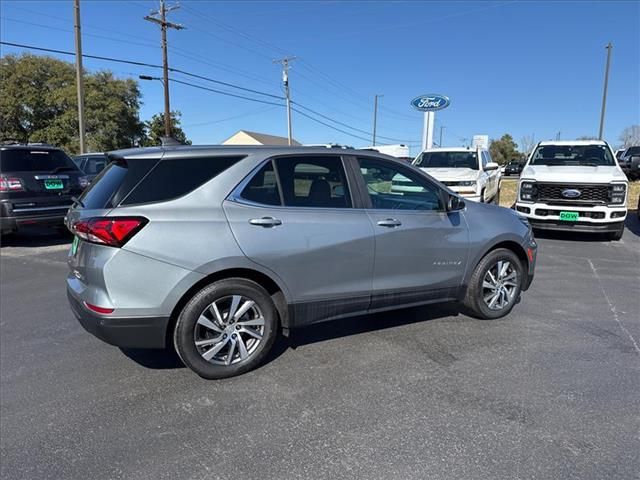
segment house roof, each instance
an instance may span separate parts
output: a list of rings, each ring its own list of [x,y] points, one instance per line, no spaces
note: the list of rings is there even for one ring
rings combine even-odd
[[[284,137],[272,135],[244,130],[240,130],[223,142],[224,143],[239,134],[242,133],[252,138],[262,145],[288,145],[288,139]],[[302,145],[294,139],[292,139],[292,145],[297,146]]]

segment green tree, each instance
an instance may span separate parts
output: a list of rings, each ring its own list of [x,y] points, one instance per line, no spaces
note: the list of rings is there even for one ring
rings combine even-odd
[[[49,57],[25,54],[20,56],[8,55],[0,57],[0,139],[27,142],[44,142],[59,146],[71,153],[79,152],[77,101],[74,64]],[[93,74],[85,73],[85,110],[87,147],[89,151],[105,151],[138,145],[144,134],[144,127],[139,118],[140,94],[136,81],[116,79],[110,71],[101,71]]]
[[[152,116],[151,120],[145,122],[145,128],[146,130],[145,137],[142,142],[142,146],[157,146],[161,145],[161,137],[165,137],[164,120],[164,113],[160,113]],[[180,122],[181,112],[177,111],[171,111],[171,136],[182,144],[191,145],[192,141],[188,140],[185,133],[180,126]]]
[[[522,158],[522,154],[518,150],[518,146],[514,141],[510,134],[504,134],[499,140],[492,139],[489,148],[490,153],[494,162],[503,165],[514,159],[518,160]]]

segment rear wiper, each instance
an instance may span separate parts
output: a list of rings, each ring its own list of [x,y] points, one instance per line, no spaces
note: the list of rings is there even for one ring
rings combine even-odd
[[[74,196],[72,196],[71,199],[73,202],[72,207],[76,204],[80,205],[82,208],[86,208],[84,204],[81,200]]]
[[[76,169],[76,168],[68,166],[59,166],[61,167],[56,167],[52,172],[51,170],[51,174],[55,174],[61,171],[75,171]]]

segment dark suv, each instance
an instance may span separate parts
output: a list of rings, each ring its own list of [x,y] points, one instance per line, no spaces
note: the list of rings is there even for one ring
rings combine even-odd
[[[2,234],[11,233],[26,225],[43,224],[63,227],[64,216],[73,202],[72,197],[80,195],[88,183],[87,178],[66,153],[60,149],[48,145],[36,144],[0,145],[0,230]]]

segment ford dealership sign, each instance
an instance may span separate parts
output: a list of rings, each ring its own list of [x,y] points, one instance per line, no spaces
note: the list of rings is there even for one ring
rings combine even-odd
[[[435,111],[443,109],[450,105],[450,99],[446,96],[438,94],[426,94],[417,97],[412,100],[411,104],[416,110],[423,111]]]

